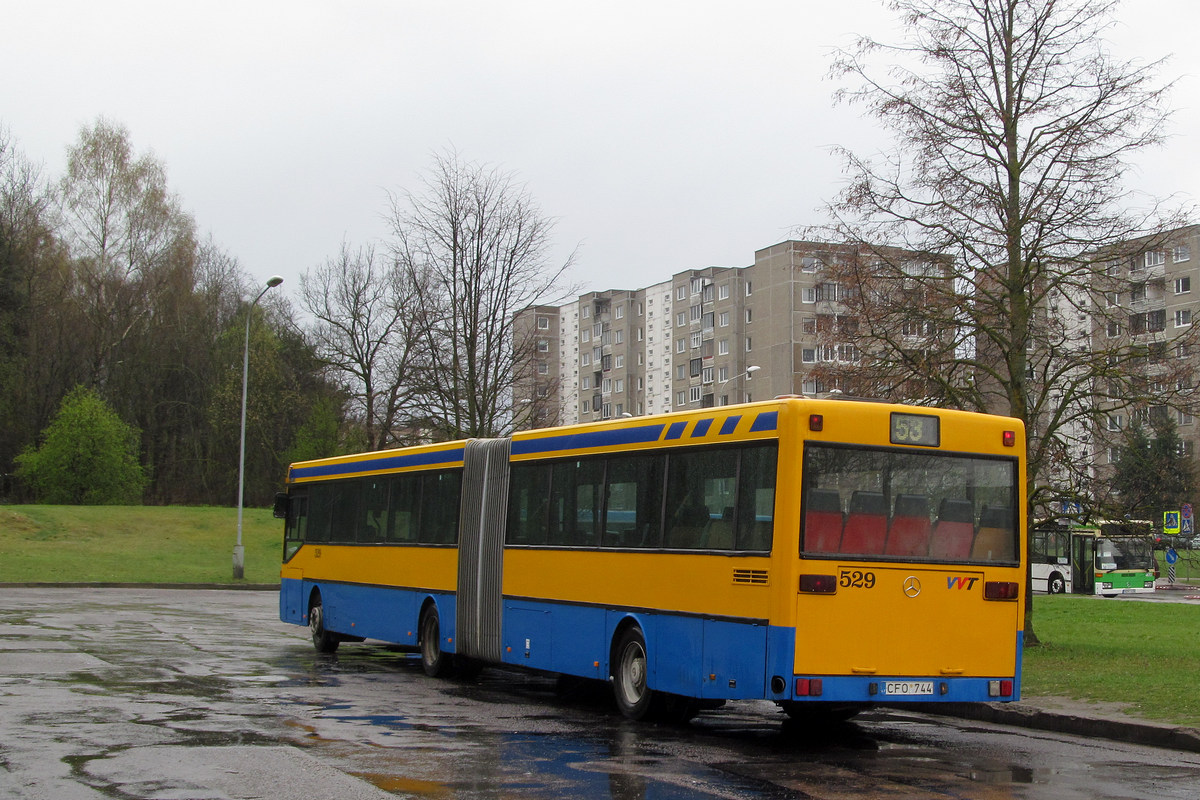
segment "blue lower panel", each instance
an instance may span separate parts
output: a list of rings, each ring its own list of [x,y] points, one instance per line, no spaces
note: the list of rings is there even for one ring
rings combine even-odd
[[[285,579],[281,581],[280,600],[280,619],[285,622],[306,625],[309,600],[315,590],[320,591],[326,629],[333,632],[405,645],[416,645],[420,610],[426,600],[432,598],[438,608],[443,651],[454,652],[453,640],[455,636],[455,597],[451,594],[437,594],[425,590],[319,582],[305,580]]]
[[[989,680],[1013,680],[1012,676],[998,676],[994,678],[961,678],[897,676],[803,676],[822,679],[822,692],[820,696],[794,696],[790,698],[797,701],[883,703],[924,702],[963,702],[1006,701],[1016,699],[1014,682],[1014,697],[994,697],[989,694]],[[929,683],[933,694],[886,694],[886,685],[890,681],[908,684]],[[794,691],[794,680],[790,690]]]
[[[766,676],[767,627],[761,624],[711,620],[689,616],[630,611],[525,600],[505,600],[502,623],[502,656],[505,663],[582,677],[605,679],[609,673],[610,648],[620,626],[634,621],[643,631],[650,661],[648,679],[652,689],[696,697],[737,699],[765,697]]]

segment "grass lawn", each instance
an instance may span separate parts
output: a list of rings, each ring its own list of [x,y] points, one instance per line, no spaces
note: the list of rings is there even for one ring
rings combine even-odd
[[[1034,628],[1043,645],[1024,650],[1023,696],[1063,696],[1082,700],[1130,703],[1129,711],[1145,718],[1200,727],[1200,692],[1196,691],[1200,673],[1200,607],[1188,604],[1066,595],[1034,596]]]
[[[50,506],[24,505],[0,507],[0,582],[236,583],[232,577],[232,552],[237,539],[236,508],[207,507],[93,506]],[[273,518],[269,509],[245,509],[243,520],[245,583],[278,583],[282,549],[283,523]]]

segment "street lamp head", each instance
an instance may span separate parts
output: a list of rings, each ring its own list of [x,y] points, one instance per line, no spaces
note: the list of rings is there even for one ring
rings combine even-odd
[[[749,375],[761,369],[762,366],[754,365],[752,366],[748,366],[745,371],[747,375]]]
[[[284,280],[283,276],[276,275],[269,278],[266,284],[268,288],[273,288],[281,284]]]

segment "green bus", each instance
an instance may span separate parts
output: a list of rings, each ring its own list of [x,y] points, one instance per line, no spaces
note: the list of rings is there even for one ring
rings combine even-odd
[[[1071,593],[1113,597],[1125,594],[1151,593],[1155,590],[1155,563],[1149,522],[1135,520],[1116,522],[1105,521],[1086,526],[1044,525],[1034,530],[1030,555],[1033,590],[1052,594]]]

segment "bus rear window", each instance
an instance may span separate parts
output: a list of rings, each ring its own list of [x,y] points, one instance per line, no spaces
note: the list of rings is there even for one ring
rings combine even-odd
[[[805,556],[851,556],[885,560],[947,562],[1016,562],[1018,552],[1017,463],[1014,459],[975,457],[937,452],[840,446],[807,442],[804,453],[801,550]]]

